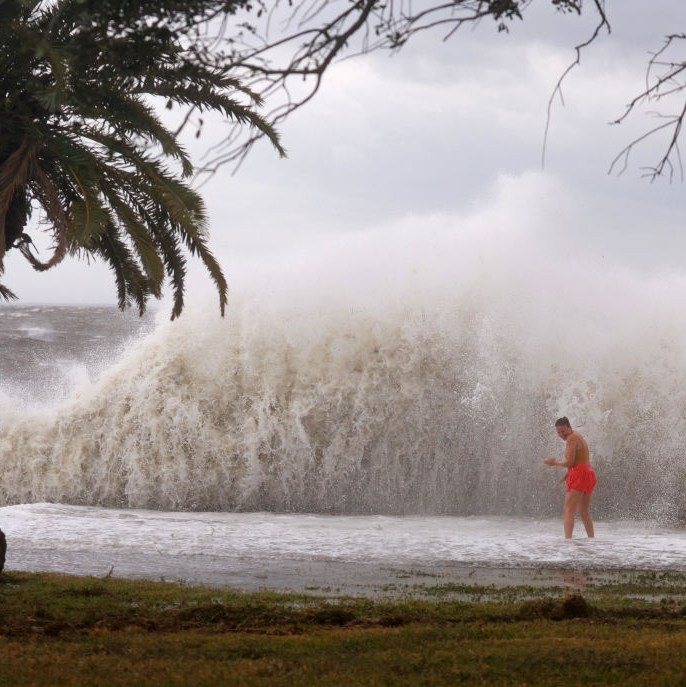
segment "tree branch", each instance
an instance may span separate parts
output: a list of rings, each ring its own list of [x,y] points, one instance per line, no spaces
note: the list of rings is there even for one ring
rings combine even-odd
[[[581,64],[581,53],[583,49],[587,47],[595,41],[599,35],[604,26],[610,34],[611,28],[600,0],[594,0],[594,4],[599,17],[599,21],[590,37],[585,41],[574,48],[576,57],[573,62],[567,67],[559,78],[548,101],[547,110],[542,149],[541,164],[544,169],[547,149],[548,136],[550,127],[553,102],[558,94],[561,102],[564,107],[564,98],[562,90],[562,85],[568,74],[577,66]]]
[[[276,125],[311,100],[321,86],[325,74],[336,60],[385,49],[397,52],[412,37],[422,32],[445,29],[443,40],[450,38],[461,26],[491,17],[496,21],[498,30],[508,30],[506,22],[519,18],[533,0],[446,0],[416,9],[410,0],[299,0],[275,0],[268,9],[264,1],[259,1],[259,11],[240,18],[235,26],[225,28],[224,40],[229,49],[225,68],[230,70],[247,86],[272,107],[265,116],[271,124]],[[257,140],[263,136],[260,132],[240,132],[233,126],[225,138],[208,150],[196,180],[203,183],[224,165],[232,164],[234,173]],[[559,10],[581,13],[580,0],[551,0]],[[593,41],[603,26],[609,26],[600,0],[595,0],[594,5],[601,19],[593,37],[585,45]],[[273,38],[269,33],[276,25],[277,33]],[[297,84],[297,88],[290,88],[290,82]],[[259,28],[254,19],[261,19]]]
[[[668,35],[663,46],[651,58],[646,69],[646,80],[644,90],[630,101],[622,115],[610,124],[621,124],[642,104],[650,102],[659,102],[675,95],[683,93],[686,88],[686,60],[682,61],[663,60],[659,59],[678,41],[686,39],[686,33]],[[686,99],[676,114],[667,115],[657,112],[652,115],[668,120],[632,140],[613,160],[607,173],[615,171],[622,164],[616,174],[621,175],[627,170],[630,154],[637,145],[660,131],[672,130],[666,150],[655,166],[641,168],[645,171],[642,176],[650,178],[651,182],[664,175],[667,170],[670,183],[673,179],[675,170],[674,157],[683,182],[684,173],[679,146],[679,140],[686,115]]]

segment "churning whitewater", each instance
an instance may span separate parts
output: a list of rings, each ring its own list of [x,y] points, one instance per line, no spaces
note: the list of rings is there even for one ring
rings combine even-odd
[[[593,499],[596,518],[638,519],[674,525],[686,521],[683,489],[686,478],[686,319],[683,276],[641,277],[598,262],[565,260],[520,232],[497,234],[473,222],[459,230],[408,228],[393,235],[350,236],[335,245],[233,272],[229,311],[221,320],[214,300],[200,298],[175,323],[167,322],[163,307],[157,325],[97,374],[77,381],[66,395],[51,403],[31,403],[14,382],[2,380],[0,434],[0,506],[39,502],[176,511],[265,511],[338,514],[508,515],[546,517],[559,514],[562,495],[551,486],[556,472],[541,465],[544,455],[561,455],[563,446],[552,429],[555,418],[566,414],[587,438],[600,483]],[[22,309],[2,306],[5,318]]]

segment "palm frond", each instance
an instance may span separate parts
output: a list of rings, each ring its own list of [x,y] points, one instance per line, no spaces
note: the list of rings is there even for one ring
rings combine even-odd
[[[184,297],[186,270],[186,260],[178,244],[178,238],[174,235],[169,233],[165,233],[158,236],[160,251],[163,257],[166,271],[171,281],[173,296],[173,302],[171,318],[173,320],[180,316],[184,305]]]
[[[160,297],[167,278],[173,294],[172,319],[183,310],[187,255],[201,259],[218,291],[222,315],[227,302],[227,283],[219,264],[208,247],[208,217],[203,200],[187,181],[196,170],[177,133],[168,129],[154,104],[162,99],[190,110],[215,112],[240,125],[257,128],[284,155],[277,133],[256,110],[261,98],[226,71],[206,50],[198,28],[216,13],[230,14],[249,0],[27,0],[0,0],[0,93],[5,99],[0,111],[0,271],[5,250],[17,247],[36,270],[43,271],[60,263],[66,255],[104,260],[113,271],[120,308],[135,304],[142,313],[148,297]],[[17,234],[26,224],[32,203],[40,206],[53,242],[51,257],[42,261],[30,250],[28,240],[16,241]],[[2,285],[0,295],[13,293]]]
[[[45,262],[40,261],[31,254],[30,250],[21,250],[25,257],[37,271],[45,271],[60,263],[68,252],[68,238],[69,220],[58,191],[50,176],[43,171],[40,166],[36,166],[31,184],[34,189],[36,197],[40,202],[53,229],[53,253],[49,260]]]
[[[98,141],[99,135],[98,128],[91,125],[88,120],[102,121],[108,115],[116,114],[116,120],[109,123],[114,134],[113,138],[117,138],[123,141],[139,138],[152,143],[159,144],[164,155],[180,162],[183,176],[188,178],[193,172],[193,164],[175,134],[165,127],[155,114],[153,108],[139,100],[120,93],[109,92],[105,98],[81,113],[89,119],[74,132],[80,137]]]
[[[117,193],[108,190],[106,194],[110,205],[117,214],[121,223],[122,231],[126,233],[134,246],[150,284],[153,295],[159,298],[164,278],[164,265],[162,259],[158,253],[158,244],[146,225],[136,215],[127,203],[123,202]]]
[[[150,289],[150,284],[140,269],[127,245],[118,236],[116,230],[112,227],[113,231],[107,232],[98,238],[93,247],[93,252],[104,258],[114,272],[118,295],[118,305],[120,309],[125,309],[135,303],[141,316],[144,312],[147,298],[153,294]]]
[[[0,298],[6,301],[17,300],[19,299],[11,290],[0,283]]]
[[[0,166],[0,268],[2,264],[7,245],[6,236],[6,217],[13,199],[17,191],[25,186],[37,169],[36,158],[38,145],[25,138]]]

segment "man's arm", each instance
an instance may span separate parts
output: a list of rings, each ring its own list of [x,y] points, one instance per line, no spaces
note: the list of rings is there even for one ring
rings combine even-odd
[[[567,439],[564,454],[565,459],[561,461],[554,458],[546,458],[544,461],[545,464],[551,466],[556,466],[569,468],[575,464],[576,453],[578,440],[576,436],[572,435]]]
[[[558,461],[558,466],[570,468],[574,465],[576,457],[578,440],[574,434],[567,439],[564,454],[565,461]]]

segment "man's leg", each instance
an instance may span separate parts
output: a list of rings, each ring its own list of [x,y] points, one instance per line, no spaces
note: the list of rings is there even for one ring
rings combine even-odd
[[[594,527],[590,512],[591,494],[582,493],[579,502],[579,508],[578,506],[579,513],[586,530],[588,537],[593,538],[594,536]]]
[[[575,514],[579,507],[580,497],[582,496],[582,492],[575,490],[566,491],[563,510],[564,532],[565,538],[570,539],[572,536],[575,518]]]

